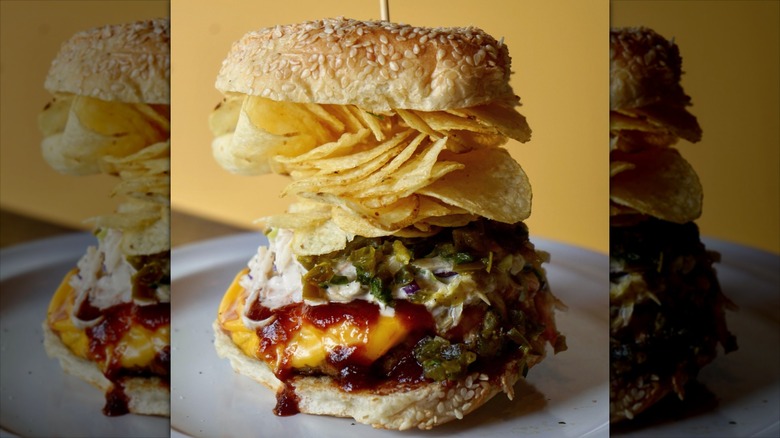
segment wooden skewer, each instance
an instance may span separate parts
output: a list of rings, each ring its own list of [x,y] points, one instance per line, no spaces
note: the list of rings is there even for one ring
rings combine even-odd
[[[389,0],[380,0],[380,12],[381,20],[384,21],[389,21]]]

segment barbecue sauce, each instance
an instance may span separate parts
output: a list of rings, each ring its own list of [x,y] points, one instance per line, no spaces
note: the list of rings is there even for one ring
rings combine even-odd
[[[85,330],[89,341],[89,357],[98,363],[105,363],[103,373],[108,380],[112,382],[112,387],[106,394],[106,403],[103,409],[103,413],[108,416],[119,416],[129,413],[129,398],[125,393],[123,385],[124,377],[159,377],[168,382],[170,369],[170,347],[166,347],[163,351],[159,352],[149,366],[143,369],[126,369],[121,366],[121,356],[117,355],[107,358],[106,353],[108,347],[115,346],[130,329],[134,323],[153,331],[163,326],[170,324],[170,303],[160,303],[144,306],[140,306],[130,303],[120,304],[100,311],[89,304],[85,302],[78,311],[77,316],[84,320],[87,315],[91,319],[102,317],[98,323]]]
[[[345,303],[331,303],[319,306],[296,303],[272,310],[255,301],[247,314],[251,319],[260,320],[276,315],[272,322],[257,330],[260,339],[259,356],[269,363],[280,363],[275,375],[286,385],[277,395],[277,403],[273,413],[282,416],[298,414],[298,398],[290,381],[299,372],[290,367],[290,357],[278,357],[279,351],[284,351],[288,343],[295,335],[304,320],[318,329],[326,330],[347,322],[358,329],[366,329],[380,319],[380,309],[376,304],[361,300]],[[413,347],[418,340],[435,329],[435,324],[430,314],[424,306],[399,300],[394,307],[396,318],[410,331],[407,339],[374,362],[365,358],[363,345],[339,346],[328,351],[326,361],[333,377],[342,390],[349,392],[361,390],[381,390],[383,386],[414,385],[425,380],[422,368],[413,357]]]

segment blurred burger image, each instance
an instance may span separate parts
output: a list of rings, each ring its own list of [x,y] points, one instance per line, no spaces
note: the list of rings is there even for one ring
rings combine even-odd
[[[214,325],[216,351],[238,371],[277,392],[276,415],[303,413],[354,418],[357,422],[388,429],[430,428],[466,416],[501,391],[513,398],[515,383],[544,358],[549,344],[555,352],[566,349],[564,337],[556,330],[554,312],[563,305],[551,294],[543,265],[549,255],[534,249],[523,221],[531,215],[531,186],[523,169],[502,146],[511,138],[526,143],[532,134],[509,82],[511,63],[507,46],[477,28],[424,28],[386,22],[336,18],[273,27],[247,33],[229,51],[215,84],[225,97],[210,116],[214,156],[221,166],[237,174],[258,175],[273,172],[291,177],[283,194],[298,197],[287,213],[263,218],[268,240],[224,293]]]
[[[113,195],[120,201],[115,211],[87,220],[91,221],[96,239],[54,292],[43,327],[45,348],[50,357],[57,358],[65,371],[100,388],[106,394],[105,415],[114,416],[130,413],[169,416],[170,312],[169,171],[170,167],[169,42],[169,23],[166,18],[96,28],[78,33],[64,43],[51,65],[44,87],[54,96],[39,116],[39,125],[43,134],[42,151],[47,164],[61,173],[72,175],[108,174],[117,177]]]
[[[694,379],[701,368],[716,357],[719,344],[727,354],[737,348],[735,337],[726,328],[725,311],[735,306],[722,294],[713,264],[719,261],[719,254],[707,250],[701,241],[695,221],[702,213],[703,189],[696,172],[674,147],[679,139],[697,143],[703,134],[697,120],[688,110],[691,100],[681,87],[682,61],[677,45],[647,27],[615,28],[610,33],[610,341],[610,416],[612,422],[630,420],[669,394],[684,398],[686,383]]]

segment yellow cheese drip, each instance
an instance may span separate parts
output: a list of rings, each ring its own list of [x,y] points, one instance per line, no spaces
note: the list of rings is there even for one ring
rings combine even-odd
[[[277,351],[277,357],[280,361],[285,353],[290,355],[290,366],[297,369],[318,367],[324,365],[329,352],[338,346],[347,348],[354,347],[362,347],[361,356],[369,361],[376,360],[404,339],[408,333],[408,328],[395,316],[380,316],[376,322],[367,327],[357,326],[348,321],[322,329],[304,320],[300,328],[292,337],[283,350]],[[256,332],[243,324],[241,317],[248,294],[239,284],[239,280],[248,270],[243,270],[237,275],[225,294],[219,307],[218,320],[221,328],[229,333],[234,343],[249,357],[258,357],[260,340]],[[278,369],[278,364],[268,364]]]
[[[145,367],[152,363],[158,352],[170,344],[170,325],[159,326],[155,331],[139,325],[132,325],[115,346],[108,346],[106,358],[110,358],[114,354],[120,354],[119,363],[124,368]],[[75,355],[85,359],[89,359],[89,339],[85,331],[74,326],[71,319],[75,297],[75,291],[69,284],[70,277],[77,274],[77,270],[75,269],[69,272],[62,281],[49,304],[47,318],[50,328],[59,335],[61,340]],[[108,363],[102,363],[101,367],[104,371]]]

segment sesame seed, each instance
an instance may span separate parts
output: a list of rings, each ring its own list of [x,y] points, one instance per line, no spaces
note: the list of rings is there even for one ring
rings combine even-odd
[[[383,44],[387,44],[388,42],[388,40],[386,36],[384,35],[380,35],[379,39]]]
[[[398,71],[399,70],[399,66],[398,65],[395,61],[391,61],[389,64],[390,69],[394,71]]]
[[[481,48],[474,56],[474,63],[477,67],[478,66],[483,62],[486,54],[484,49]]]

